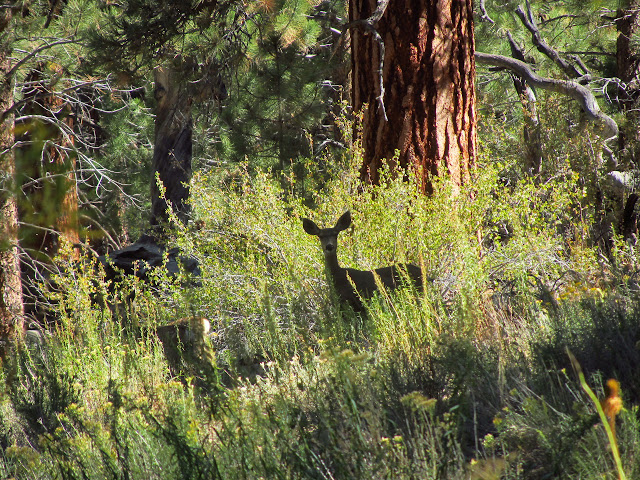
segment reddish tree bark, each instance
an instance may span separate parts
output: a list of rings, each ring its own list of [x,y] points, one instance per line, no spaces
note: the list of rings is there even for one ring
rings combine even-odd
[[[361,177],[367,183],[378,184],[380,177],[380,170],[386,163],[392,171],[416,169],[420,175],[422,191],[432,193],[432,178],[447,174],[458,187],[470,180],[470,168],[476,160],[476,133],[474,37],[471,0],[390,0],[384,14],[373,26],[384,43],[385,50],[382,76],[384,88],[384,105],[388,120],[384,119],[381,104],[376,99],[380,94],[380,48],[374,35],[357,25],[352,28],[352,104],[356,112],[364,108],[362,129],[364,153]],[[368,19],[378,7],[376,0],[350,0],[349,13],[351,22]],[[393,159],[397,149],[399,153],[397,162]]]
[[[13,89],[11,49],[6,37],[11,28],[12,20],[12,8],[5,8],[0,11],[0,114],[3,118],[0,122],[0,359],[7,353],[8,341],[16,330],[22,329],[23,311],[17,235],[18,216],[15,195],[15,168],[13,150],[14,141],[13,124],[13,115],[8,113],[13,103]]]
[[[25,254],[21,259],[21,265],[25,313],[40,316],[45,315],[39,306],[43,298],[40,283],[41,278],[49,278],[52,260],[60,251],[61,239],[75,246],[71,254],[73,259],[79,259],[78,195],[75,177],[76,159],[73,149],[73,122],[70,105],[59,96],[43,73],[46,66],[41,62],[26,76],[22,93],[24,105],[20,111],[21,120],[16,122],[16,139],[22,146],[16,150],[16,163],[21,191],[18,200],[19,217],[22,223],[19,230],[20,245]],[[62,70],[59,66],[58,76],[62,76]]]

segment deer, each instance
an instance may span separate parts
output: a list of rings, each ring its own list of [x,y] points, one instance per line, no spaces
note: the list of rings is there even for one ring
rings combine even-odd
[[[332,284],[342,304],[350,304],[354,311],[359,312],[364,310],[361,298],[368,299],[372,297],[378,289],[377,277],[386,290],[393,290],[402,285],[403,281],[407,280],[418,290],[422,288],[423,282],[422,269],[414,264],[402,264],[379,268],[371,271],[365,271],[352,268],[344,268],[340,266],[337,256],[337,239],[340,232],[348,228],[352,221],[350,211],[346,211],[338,220],[333,228],[320,228],[311,220],[303,217],[303,228],[307,234],[319,237],[324,256],[325,269],[328,279]]]

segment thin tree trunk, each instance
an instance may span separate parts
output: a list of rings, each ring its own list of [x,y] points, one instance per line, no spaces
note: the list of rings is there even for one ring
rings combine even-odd
[[[523,135],[525,144],[525,171],[534,176],[540,174],[543,160],[541,133],[541,125],[536,106],[536,99],[534,91],[522,77],[512,74],[513,82],[523,107],[524,117]],[[516,43],[509,32],[507,32],[508,39],[510,44],[512,56],[520,61],[525,62],[524,50]]]
[[[616,48],[617,70],[618,77],[627,87],[619,92],[622,108],[625,113],[625,119],[621,126],[621,132],[619,139],[620,157],[630,162],[636,169],[640,164],[640,51],[631,40],[640,34],[640,0],[627,0],[622,2],[617,13],[617,26],[618,34]],[[622,233],[626,239],[632,239],[636,244],[638,232],[636,206],[638,199],[638,194],[632,193],[626,199],[620,222]]]
[[[364,108],[362,129],[364,153],[361,177],[366,183],[378,184],[381,170],[385,164],[393,171],[417,170],[421,180],[421,189],[426,193],[432,193],[432,178],[447,175],[458,187],[470,180],[470,169],[476,159],[476,131],[474,38],[471,0],[411,0],[407,1],[391,0],[380,20],[373,25],[384,44],[383,72],[384,104],[377,100],[380,95],[380,51],[378,39],[364,28],[352,28],[352,103],[356,112]],[[377,8],[376,0],[350,0],[350,22],[369,18]],[[387,117],[385,121],[383,107]]]
[[[165,191],[165,195],[161,195],[156,178],[152,178],[151,187],[152,212],[150,221],[152,228],[166,224],[168,220],[167,209],[169,205],[180,221],[186,224],[190,211],[188,203],[189,193],[189,183],[191,178],[192,142],[191,98],[185,85],[180,81],[178,73],[170,67],[157,67],[154,72],[155,86],[155,95],[158,102],[155,123],[155,139],[153,161],[153,173],[157,173]]]
[[[627,150],[627,156],[636,166],[640,165],[640,116],[638,112],[640,105],[640,50],[634,46],[632,40],[640,35],[640,0],[626,0],[617,12],[617,27],[618,33],[616,49],[617,67],[618,78],[627,85],[625,91],[621,92],[623,109],[626,117],[619,140],[621,150]]]
[[[16,152],[16,164],[19,175],[18,181],[21,186],[21,194],[18,201],[19,217],[23,223],[20,227],[20,245],[27,255],[23,255],[21,264],[25,312],[39,316],[45,315],[38,305],[42,299],[40,279],[48,279],[53,258],[60,253],[61,240],[74,246],[70,254],[73,259],[79,259],[78,199],[75,178],[75,157],[73,153],[73,137],[69,134],[74,126],[69,105],[55,93],[43,74],[45,64],[40,64],[27,75],[22,93],[25,104],[20,113],[23,120],[15,126],[19,133],[15,139],[22,145]],[[51,119],[46,122],[42,118]]]
[[[635,79],[637,80],[640,73],[640,51],[632,46],[632,39],[640,33],[640,0],[626,0],[617,13],[617,27],[618,33],[616,49],[618,77],[624,82],[629,82]]]
[[[13,124],[13,115],[3,115],[4,119],[0,125],[0,359],[6,354],[9,340],[17,330],[21,330],[23,319],[23,309],[17,237],[18,227],[18,215],[15,194],[15,170],[13,150],[14,141]],[[13,104],[13,79],[10,73],[12,67],[11,56],[11,48],[6,39],[12,23],[12,12],[10,8],[0,9],[0,34],[2,38],[0,42],[0,113],[6,113]]]

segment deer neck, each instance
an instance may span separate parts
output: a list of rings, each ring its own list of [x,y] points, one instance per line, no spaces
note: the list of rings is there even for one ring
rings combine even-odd
[[[325,255],[325,267],[327,272],[334,280],[334,281],[340,278],[345,275],[345,269],[339,266],[336,252],[335,251]]]

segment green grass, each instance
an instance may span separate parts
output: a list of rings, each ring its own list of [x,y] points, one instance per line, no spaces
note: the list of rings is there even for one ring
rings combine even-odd
[[[539,185],[526,181],[505,187],[497,170],[486,164],[471,189],[453,197],[444,181],[435,198],[421,198],[413,185],[390,180],[374,192],[359,192],[350,166],[307,202],[283,193],[279,182],[266,175],[244,176],[229,188],[203,175],[193,179],[193,209],[201,228],[175,232],[175,241],[185,253],[198,258],[203,273],[196,287],[185,278],[169,279],[158,273],[155,289],[130,279],[116,287],[107,285],[95,264],[63,265],[55,293],[57,324],[46,332],[44,344],[20,343],[2,366],[0,398],[0,477],[22,479],[212,479],[344,479],[617,478],[619,468],[631,479],[640,475],[640,430],[638,426],[640,302],[620,264],[604,265],[579,233],[590,229],[579,214],[581,201],[569,174]],[[337,304],[325,280],[320,246],[301,229],[302,216],[330,225],[349,207],[355,226],[341,234],[338,255],[344,267],[373,268],[399,261],[420,263],[430,280],[423,291],[383,292],[371,301],[364,316]],[[611,376],[620,379],[625,408],[617,419],[620,467],[613,462],[607,435],[565,352],[568,347],[577,358],[589,384],[601,399],[603,382]],[[214,332],[197,352],[185,342],[183,363],[170,366],[154,329],[175,319],[206,316]]]

